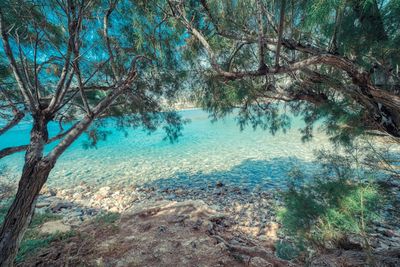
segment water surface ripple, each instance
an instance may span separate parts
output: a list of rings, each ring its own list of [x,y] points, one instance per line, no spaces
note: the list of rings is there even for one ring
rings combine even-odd
[[[314,138],[311,142],[303,143],[298,129],[303,125],[299,119],[293,119],[291,129],[285,134],[280,132],[273,136],[268,131],[247,129],[241,132],[233,117],[234,116],[212,123],[205,112],[197,109],[180,111],[183,117],[192,121],[184,127],[183,135],[178,142],[172,144],[168,141],[164,141],[165,134],[162,130],[149,134],[139,129],[128,129],[128,137],[121,132],[109,129],[112,133],[105,141],[99,143],[97,149],[84,149],[82,144],[86,138],[82,137],[69,148],[61,157],[51,173],[48,183],[52,186],[63,187],[72,187],[84,181],[95,186],[126,184],[158,183],[166,186],[179,183],[190,185],[202,185],[218,181],[250,187],[258,186],[267,187],[278,187],[283,184],[289,170],[295,165],[299,166],[304,169],[313,169],[314,149],[329,148],[329,142],[327,136],[321,133],[316,133]],[[29,124],[25,124],[9,132],[0,142],[0,148],[27,143],[29,136]],[[4,173],[8,179],[15,180],[19,177],[23,162],[23,153],[19,153],[1,160],[0,164],[7,167]],[[50,125],[50,135],[56,134],[58,130],[57,125]]]

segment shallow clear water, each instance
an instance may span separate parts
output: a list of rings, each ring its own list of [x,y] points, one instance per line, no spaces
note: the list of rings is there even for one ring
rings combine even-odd
[[[303,124],[297,119],[293,118],[291,130],[284,134],[280,132],[273,136],[266,131],[247,129],[241,132],[233,116],[213,123],[209,119],[207,113],[200,110],[188,110],[179,112],[185,117],[192,121],[184,127],[183,135],[178,142],[172,144],[168,141],[163,141],[165,134],[162,130],[154,132],[150,135],[139,129],[128,129],[128,137],[124,133],[109,129],[112,133],[105,142],[100,142],[97,149],[84,149],[82,143],[86,138],[80,138],[62,156],[51,173],[48,183],[53,186],[72,187],[84,181],[95,186],[126,184],[154,184],[166,186],[175,186],[181,184],[188,186],[202,185],[219,181],[246,187],[260,186],[265,187],[278,187],[284,184],[287,172],[295,165],[305,169],[315,169],[313,150],[330,147],[328,139],[323,133],[316,133],[313,141],[306,143],[301,142],[301,135],[298,129]],[[0,148],[14,145],[27,143],[29,136],[29,124],[23,124],[2,137],[0,141]],[[1,160],[0,164],[7,167],[5,174],[8,179],[15,180],[19,177],[23,161],[23,153],[19,153]],[[50,135],[56,134],[59,130],[56,125],[50,125]]]

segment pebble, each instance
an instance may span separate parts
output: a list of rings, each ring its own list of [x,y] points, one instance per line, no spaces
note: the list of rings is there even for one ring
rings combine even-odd
[[[235,185],[231,186],[218,181],[214,184],[210,183],[192,187],[185,185],[171,186],[163,188],[148,187],[144,186],[139,187],[127,186],[104,186],[98,189],[92,188],[84,183],[72,189],[65,189],[53,190],[48,188],[39,196],[35,211],[39,213],[50,211],[63,216],[62,222],[66,225],[77,227],[83,222],[91,219],[99,213],[110,212],[119,213],[143,202],[162,200],[182,201],[195,199],[202,200],[214,210],[228,214],[233,219],[228,224],[239,230],[244,231],[265,243],[280,238],[287,238],[280,235],[275,212],[275,207],[281,204],[279,197],[274,192],[264,190],[260,187],[253,190]],[[381,223],[376,225],[375,234],[371,243],[376,250],[387,248],[398,247],[400,243],[400,231]],[[352,242],[356,243],[360,242],[357,238],[353,238]],[[48,193],[52,191],[58,193]]]
[[[73,199],[77,200],[81,200],[82,198],[82,194],[78,192],[76,194],[75,192],[72,196]]]

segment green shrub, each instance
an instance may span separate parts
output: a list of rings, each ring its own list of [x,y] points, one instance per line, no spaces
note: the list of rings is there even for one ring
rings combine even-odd
[[[75,231],[70,231],[65,233],[45,234],[40,234],[35,230],[29,229],[21,243],[16,259],[16,262],[19,263],[23,262],[26,258],[28,256],[33,254],[39,250],[48,247],[53,242],[59,240],[63,240],[71,237],[75,235]]]
[[[33,253],[40,249],[48,246],[52,240],[52,239],[49,235],[49,237],[40,238],[36,239],[24,239],[21,243],[16,259],[17,264],[18,263],[24,261],[24,260],[28,255]]]
[[[62,219],[62,217],[61,215],[57,215],[49,212],[44,212],[46,213],[36,213],[33,217],[31,221],[30,226],[32,228],[34,228],[41,225],[45,223],[45,222],[58,220]]]
[[[291,173],[292,179],[287,188],[282,194],[283,204],[278,213],[278,217],[283,226],[283,232],[299,242],[303,242],[314,249],[333,247],[337,247],[340,242],[344,240],[350,235],[358,235],[363,241],[363,247],[369,249],[368,235],[372,222],[380,219],[380,212],[383,202],[379,186],[372,179],[371,173],[354,168],[346,158],[335,155],[328,161],[322,162],[322,171],[318,174],[307,177],[296,169]]]
[[[295,244],[290,242],[284,241],[278,241],[275,245],[276,251],[276,255],[280,258],[287,260],[291,260],[298,257],[304,248],[299,244]]]

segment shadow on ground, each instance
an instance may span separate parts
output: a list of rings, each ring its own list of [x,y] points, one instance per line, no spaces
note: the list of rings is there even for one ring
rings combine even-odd
[[[187,172],[178,172],[172,177],[161,178],[150,182],[144,183],[144,187],[151,187],[163,189],[168,188],[203,188],[214,185],[218,183],[222,183],[226,185],[239,187],[248,190],[258,188],[266,190],[268,189],[285,188],[288,180],[288,173],[294,168],[298,168],[305,173],[312,173],[319,169],[318,163],[311,161],[307,162],[294,157],[285,157],[283,158],[274,158],[270,160],[256,160],[248,159],[243,161],[239,164],[230,169],[226,170],[206,172],[191,173]]]

